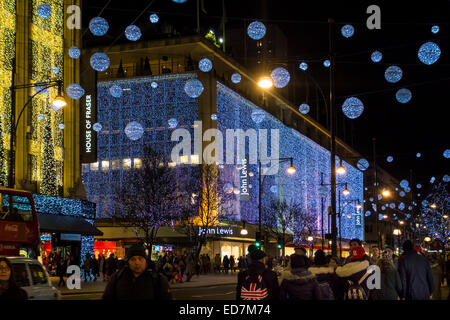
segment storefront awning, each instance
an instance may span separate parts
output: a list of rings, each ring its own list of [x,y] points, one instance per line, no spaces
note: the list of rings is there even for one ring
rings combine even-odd
[[[100,236],[104,234],[88,222],[82,218],[78,217],[59,215],[46,214],[38,213],[38,219],[40,227],[41,232],[67,233],[74,234],[78,234],[86,236]]]

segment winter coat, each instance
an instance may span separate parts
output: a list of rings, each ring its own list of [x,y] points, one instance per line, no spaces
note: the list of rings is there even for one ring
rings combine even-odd
[[[221,263],[221,260],[220,255],[216,255],[215,258],[215,265],[216,267],[220,267]]]
[[[316,276],[306,269],[302,268],[294,269],[287,271],[282,272],[279,280],[280,284],[280,300],[321,300],[322,296],[320,291],[319,284],[317,281]]]
[[[238,277],[238,281],[236,291],[236,299],[241,301],[241,290],[245,280],[248,275],[255,273],[262,276],[263,281],[268,290],[268,296],[265,300],[274,300],[278,299],[279,295],[279,286],[276,273],[270,270],[266,269],[265,264],[259,261],[255,261],[255,262],[249,265],[247,270],[239,272]]]
[[[233,268],[235,264],[235,262],[234,257],[231,257],[230,260],[230,267]]]
[[[228,269],[229,268],[229,264],[230,262],[228,258],[229,257],[224,257],[223,262],[223,264],[224,268]]]
[[[434,261],[431,263],[431,267],[433,278],[434,289],[432,293],[432,299],[435,300],[441,300],[442,296],[441,291],[442,269],[438,261]]]
[[[381,281],[380,286],[381,284],[380,300],[396,300],[400,297],[402,290],[402,285],[401,281],[400,276],[395,266],[393,266],[386,271],[381,273]]]
[[[411,250],[402,254],[400,258],[399,257],[398,269],[402,283],[402,291],[401,298],[404,298],[408,300],[428,300],[433,291],[433,276],[429,262],[423,256],[419,256],[415,250]]]
[[[353,284],[357,284],[360,280],[366,273],[369,266],[369,260],[366,256],[361,259],[357,260],[352,260],[350,259],[348,263],[343,266],[336,268],[336,275],[343,280],[342,285],[343,290],[345,294],[350,286],[350,280]],[[373,295],[373,290],[369,290],[367,286],[367,282],[365,279],[360,285],[365,291],[367,295],[369,300],[375,299]]]
[[[11,300],[28,300],[28,295],[26,291],[19,287],[20,286],[15,285],[10,287],[0,294],[0,301]]]
[[[62,276],[66,275],[66,269],[67,271],[66,264],[67,263],[60,264],[62,263],[58,263],[57,266],[56,271],[56,275],[58,276]]]
[[[106,261],[106,271],[108,275],[111,275],[116,271],[117,267],[117,263],[115,259],[111,257],[109,257]]]
[[[344,296],[343,284],[343,280],[336,275],[334,268],[326,266],[318,266],[316,267],[311,267],[308,269],[312,274],[316,276],[318,282],[320,283],[327,282],[332,290],[335,300],[342,300]]]
[[[103,300],[170,300],[172,299],[167,279],[159,273],[155,274],[148,269],[142,274],[136,278],[128,267],[126,267],[113,275],[104,292],[103,296]]]

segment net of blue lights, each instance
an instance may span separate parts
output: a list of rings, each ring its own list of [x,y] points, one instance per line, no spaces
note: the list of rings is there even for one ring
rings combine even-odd
[[[151,23],[158,23],[159,20],[159,16],[155,13],[154,13],[150,15],[149,19]]]
[[[62,130],[66,129],[65,128],[65,125],[63,124],[59,124],[59,128]]]
[[[204,88],[200,80],[196,79],[192,79],[187,81],[184,87],[184,90],[188,96],[192,98],[196,98],[200,96],[202,93],[204,89]]]
[[[109,90],[111,95],[116,98],[120,98],[122,95],[123,91],[121,87],[117,85],[112,85],[114,86],[111,86]]]
[[[308,104],[304,103],[300,105],[299,108],[300,113],[305,114],[307,114],[310,110],[310,106]]]
[[[353,26],[351,25],[344,25],[341,29],[341,33],[345,38],[349,38],[353,36],[355,31]]]
[[[411,91],[408,89],[404,88],[397,90],[396,97],[397,101],[401,103],[406,103],[410,101],[412,96]]]
[[[364,110],[364,106],[361,100],[355,97],[348,97],[344,102],[342,106],[342,110],[345,115],[346,116],[351,119],[355,119],[359,117],[363,112]]]
[[[212,64],[211,60],[207,58],[204,58],[199,61],[199,69],[204,72],[209,72],[212,68]]]
[[[143,127],[140,123],[136,121],[132,121],[127,124],[124,131],[126,135],[130,140],[135,141],[139,139],[143,136],[144,132],[144,128]]]
[[[418,158],[422,157],[421,156],[421,153],[417,153],[416,156]]]
[[[78,84],[73,83],[73,84],[68,85],[66,88],[66,92],[69,97],[75,100],[77,100],[81,98],[85,93],[85,90]]]
[[[435,179],[434,175],[432,178],[431,176],[430,183],[434,183]]]
[[[363,158],[361,158],[357,163],[358,170],[359,168],[362,171],[366,171],[364,170],[368,169],[369,165],[369,161],[367,159]]]
[[[371,55],[371,60],[376,63],[380,62],[382,59],[382,53],[379,51],[374,51]]]
[[[401,179],[400,186],[405,189],[406,188],[409,186],[409,182],[405,179],[403,179],[402,181]]]
[[[178,125],[178,120],[174,118],[172,118],[168,120],[168,123],[169,127],[177,127]]]
[[[38,16],[39,16],[44,19],[50,17],[51,13],[51,7],[49,5],[45,4],[40,4],[37,8],[37,12]]]
[[[282,67],[278,67],[273,70],[270,75],[276,88],[282,88],[286,86],[289,83],[290,79],[290,75],[288,71],[284,68]]]
[[[93,130],[97,132],[100,132],[102,129],[102,125],[99,123],[95,123],[93,126]]]
[[[402,76],[402,71],[400,67],[396,66],[390,66],[386,69],[385,74],[385,80],[391,83],[395,83],[401,80]]]
[[[443,153],[444,158],[449,159],[450,157],[450,149],[446,149]]]
[[[80,49],[75,46],[74,46],[70,48],[69,49],[69,57],[71,57],[73,59],[78,59],[80,57],[81,53]]]
[[[437,34],[438,33],[440,29],[439,26],[435,25],[431,27],[431,31],[433,34]]]
[[[109,28],[109,24],[108,24],[107,20],[101,17],[95,17],[90,20],[89,25],[89,29],[93,35],[98,36],[102,36],[106,34]]]
[[[392,156],[388,156],[386,160],[386,161],[390,163],[391,162],[394,160]]]
[[[432,42],[426,42],[419,48],[418,53],[418,57],[421,62],[427,65],[430,65],[436,62],[439,58],[441,54],[441,52],[440,48],[436,43]]]
[[[324,60],[323,65],[324,66],[328,68],[328,66],[329,68],[331,63],[330,60],[326,59],[328,60]]]
[[[266,28],[264,24],[262,22],[258,21],[254,21],[250,23],[247,30],[247,33],[249,37],[255,40],[259,40],[263,38],[265,36],[266,32]]]
[[[90,64],[93,69],[97,71],[102,72],[108,69],[110,65],[110,60],[107,54],[106,54],[102,52],[97,52],[92,55],[90,59]]]
[[[231,77],[231,81],[236,84],[239,83],[240,83],[241,79],[241,75],[238,73],[233,73]]]
[[[60,71],[58,67],[53,67],[53,69],[52,70],[55,75],[59,73],[59,71]]]
[[[253,110],[251,114],[251,117],[254,122],[258,124],[265,120],[265,113],[264,111],[260,109],[255,109],[257,110]]]
[[[130,25],[126,28],[125,33],[125,35],[128,40],[132,41],[136,41],[140,39],[142,35],[141,31],[139,27],[135,25]]]
[[[450,176],[448,176],[447,174],[443,176],[442,180],[445,182],[449,182],[450,180]]]
[[[305,62],[301,62],[299,65],[299,69],[304,70],[302,71],[306,71],[308,68],[308,64]]]

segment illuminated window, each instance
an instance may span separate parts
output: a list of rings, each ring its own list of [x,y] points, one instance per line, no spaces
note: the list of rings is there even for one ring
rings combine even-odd
[[[102,161],[102,171],[106,171],[109,170],[109,165],[110,165],[109,161]]]
[[[111,163],[112,170],[119,170],[120,168],[120,160],[112,160]]]
[[[188,156],[186,155],[182,155],[184,156],[180,156],[180,162],[181,164],[185,164],[188,163]]]
[[[169,162],[168,165],[170,167],[175,167],[176,166],[176,162]]]
[[[199,164],[199,155],[191,155],[191,164]]]
[[[131,159],[123,159],[123,168],[126,169],[130,169],[131,167]]]
[[[90,170],[93,171],[98,171],[99,166],[99,162],[94,162],[96,163],[91,163],[90,166]]]
[[[138,168],[138,169],[142,168],[142,160],[138,158],[136,158],[132,161],[134,161],[134,168]]]

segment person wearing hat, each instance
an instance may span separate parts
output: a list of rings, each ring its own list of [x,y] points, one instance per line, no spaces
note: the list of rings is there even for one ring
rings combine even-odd
[[[270,270],[266,268],[265,262],[266,254],[261,250],[257,248],[253,248],[249,253],[251,260],[247,270],[239,271],[238,277],[238,281],[236,291],[236,300],[244,300],[245,297],[242,296],[242,292],[248,292],[250,288],[246,288],[250,278],[251,279],[257,279],[260,283],[258,287],[265,288],[261,290],[264,291],[267,289],[267,294],[262,300],[274,300],[278,299],[279,293],[279,287],[276,272]]]
[[[111,279],[106,288],[103,295],[103,300],[172,300],[171,295],[167,279],[163,276],[148,269],[147,260],[147,255],[142,245],[134,245],[128,250],[126,258],[126,264],[124,268],[112,275]]]

